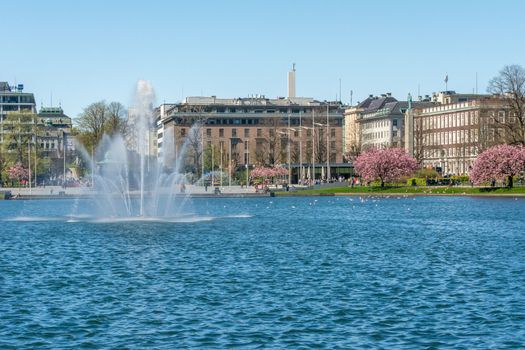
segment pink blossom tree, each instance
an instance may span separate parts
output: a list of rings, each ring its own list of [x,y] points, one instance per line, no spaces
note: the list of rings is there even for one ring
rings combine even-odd
[[[521,146],[503,145],[498,145],[490,148],[481,153],[475,161],[470,172],[470,178],[472,182],[479,185],[480,184],[490,182],[494,180],[507,180],[507,186],[512,189],[513,185],[513,176],[518,175],[520,172],[525,171],[525,148]]]
[[[14,180],[18,180],[19,184],[21,180],[25,180],[29,178],[29,173],[28,169],[24,168],[21,163],[20,164],[19,162],[9,168],[8,171],[8,175],[10,179]]]
[[[418,168],[416,160],[400,148],[389,148],[391,149],[368,150],[357,157],[354,163],[355,172],[368,181],[380,180],[382,188],[386,182],[397,180],[402,177],[411,175]]]
[[[280,166],[277,166],[273,167],[257,167],[253,170],[251,171],[250,176],[253,179],[257,179],[263,181],[268,180],[272,178],[280,176],[284,176],[288,174],[288,170],[287,169]]]

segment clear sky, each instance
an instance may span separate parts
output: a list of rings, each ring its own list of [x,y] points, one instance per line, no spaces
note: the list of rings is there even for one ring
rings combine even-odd
[[[525,64],[524,22],[525,0],[482,1],[455,0],[427,1],[376,0],[372,1],[298,1],[288,0],[190,1],[26,0],[1,2],[0,21],[3,27],[0,54],[0,81],[24,83],[26,92],[34,92],[38,104],[50,105],[51,96],[55,105],[60,101],[67,114],[75,118],[88,104],[102,99],[130,104],[133,89],[138,79],[150,80],[155,87],[158,103],[180,101],[182,96],[213,95],[220,97],[244,97],[250,94],[263,94],[269,97],[286,96],[287,72],[295,61],[297,69],[297,95],[333,100],[339,92],[339,78],[342,82],[342,101],[349,104],[352,89],[355,103],[369,95],[390,92],[399,99],[405,99],[409,92],[416,97],[419,85],[422,95],[445,89],[444,76],[449,73],[449,90],[472,93],[478,73],[478,90],[484,93],[488,80],[506,64]]]

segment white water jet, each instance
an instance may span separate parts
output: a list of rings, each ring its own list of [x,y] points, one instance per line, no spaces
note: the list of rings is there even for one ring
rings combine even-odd
[[[95,153],[95,161],[91,164],[93,171],[93,181],[97,184],[95,197],[99,216],[117,218],[137,216],[151,218],[171,218],[182,215],[188,196],[185,190],[187,179],[185,174],[181,173],[186,157],[186,151],[189,140],[184,140],[179,150],[175,152],[177,141],[173,132],[165,132],[162,152],[159,157],[151,148],[151,138],[157,135],[153,109],[155,101],[155,93],[150,83],[140,80],[137,84],[132,106],[129,110],[129,132],[124,136],[118,134],[112,137],[104,136]],[[92,163],[85,154],[86,162]]]

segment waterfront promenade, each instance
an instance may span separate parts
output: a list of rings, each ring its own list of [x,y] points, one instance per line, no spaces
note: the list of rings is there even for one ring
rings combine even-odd
[[[89,187],[68,187],[64,188],[61,186],[38,186],[40,187],[26,188],[11,188],[13,187],[0,188],[0,192],[11,192],[11,196],[18,196],[21,198],[50,198],[71,197],[88,197],[94,195],[95,191]],[[254,186],[221,186],[223,187],[218,187],[220,191],[219,195],[233,196],[236,195],[255,195],[256,193]],[[214,187],[210,186],[206,188],[202,186],[186,185],[185,194],[201,196],[216,195]],[[139,195],[139,191],[130,191],[131,196]],[[177,194],[183,195],[179,191]]]

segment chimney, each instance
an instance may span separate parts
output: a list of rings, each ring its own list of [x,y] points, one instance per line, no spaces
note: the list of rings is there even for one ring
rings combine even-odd
[[[295,98],[296,96],[295,69],[295,63],[293,63],[292,68],[292,69],[288,74],[288,98]]]
[[[391,92],[387,92],[386,95],[387,97],[391,97],[392,93],[391,95]]]

